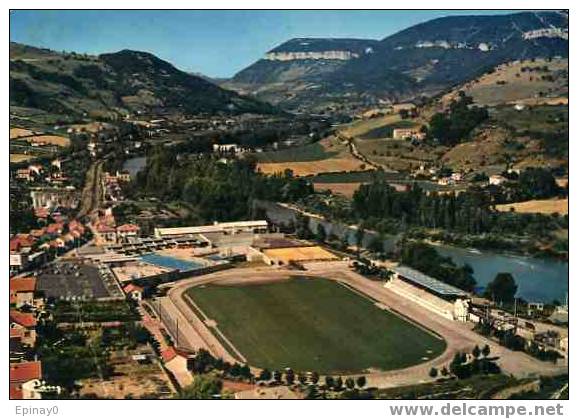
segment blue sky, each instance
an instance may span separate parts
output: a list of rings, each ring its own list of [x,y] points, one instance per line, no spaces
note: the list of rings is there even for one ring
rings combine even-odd
[[[11,41],[47,48],[93,54],[130,49],[150,52],[186,71],[201,72],[212,77],[228,77],[260,58],[266,51],[291,38],[298,37],[348,37],[381,39],[411,25],[438,17],[451,15],[508,13],[505,11],[280,11],[47,11],[11,11],[10,28]]]

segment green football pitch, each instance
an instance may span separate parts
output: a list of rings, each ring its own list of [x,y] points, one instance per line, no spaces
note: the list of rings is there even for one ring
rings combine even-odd
[[[292,278],[283,282],[237,286],[210,285],[190,288],[187,293],[209,318],[216,321],[219,329],[247,359],[250,365],[263,368],[278,369],[289,367],[296,371],[316,371],[320,373],[358,373],[372,368],[387,370],[403,368],[431,359],[441,354],[446,346],[442,339],[388,311],[377,307],[371,300],[336,282],[321,278]]]

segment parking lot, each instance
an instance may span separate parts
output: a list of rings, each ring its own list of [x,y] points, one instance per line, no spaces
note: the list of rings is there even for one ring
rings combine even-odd
[[[56,263],[46,267],[38,274],[38,289],[44,292],[45,296],[61,299],[106,299],[118,297],[122,297],[122,293],[118,287],[114,278],[108,269],[90,265],[86,265],[70,262],[65,263]]]

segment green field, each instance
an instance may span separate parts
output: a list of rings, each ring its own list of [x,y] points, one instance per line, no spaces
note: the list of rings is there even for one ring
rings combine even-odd
[[[320,278],[293,278],[282,282],[241,286],[221,286],[213,285],[191,288],[187,292],[208,317],[216,321],[219,328],[247,359],[250,365],[272,369],[290,367],[297,371],[316,371],[320,373],[357,373],[372,368],[390,370],[410,366],[424,361],[424,357],[433,358],[442,353],[446,346],[443,340],[389,312],[378,308],[372,301],[333,281]]]
[[[410,120],[402,120],[390,124],[372,129],[365,133],[359,136],[358,138],[363,139],[376,139],[391,138],[393,134],[393,129],[404,128],[413,128],[417,126],[417,124]]]
[[[321,173],[317,175],[304,177],[308,180],[314,183],[367,183],[372,182],[375,178],[386,180],[402,180],[407,178],[405,174],[390,172],[383,172],[379,173],[374,170],[372,171],[344,172],[328,173]]]
[[[291,147],[283,150],[259,153],[257,157],[260,162],[269,163],[299,162],[304,161],[316,161],[335,157],[339,154],[339,150],[333,151],[328,151],[319,143],[310,144],[296,147]]]

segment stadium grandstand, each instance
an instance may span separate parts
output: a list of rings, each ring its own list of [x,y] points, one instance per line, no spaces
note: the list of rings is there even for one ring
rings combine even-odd
[[[453,286],[449,285],[409,267],[400,266],[393,269],[394,275],[392,280],[386,282],[385,287],[399,295],[416,303],[439,315],[451,320],[467,321],[469,314],[468,304],[469,294],[466,292]]]

